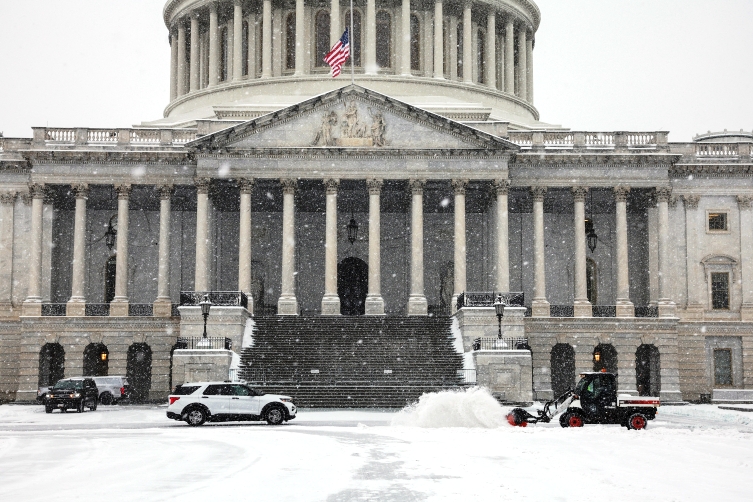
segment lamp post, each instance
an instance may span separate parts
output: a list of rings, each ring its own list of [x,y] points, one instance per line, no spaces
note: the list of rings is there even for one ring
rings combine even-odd
[[[212,304],[209,299],[207,294],[205,294],[202,301],[199,304],[201,308],[201,312],[203,317],[204,323],[203,338],[207,339],[207,321]]]
[[[495,310],[498,321],[498,338],[502,339],[501,322],[504,315],[504,310],[506,306],[502,299],[502,295],[498,295],[494,303]]]

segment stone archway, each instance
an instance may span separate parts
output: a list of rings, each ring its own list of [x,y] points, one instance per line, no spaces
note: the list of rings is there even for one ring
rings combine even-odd
[[[128,348],[126,377],[130,386],[130,397],[133,401],[142,402],[148,399],[151,386],[152,368],[152,351],[148,344],[144,343],[134,343]]]
[[[47,343],[41,349],[39,355],[39,374],[38,383],[40,387],[53,386],[56,382],[64,377],[65,352],[63,346],[58,343]]]
[[[368,291],[368,266],[363,260],[354,257],[350,257],[343,260],[338,266],[338,295],[340,299],[342,315],[365,315],[365,301]]]
[[[618,370],[618,357],[617,352],[613,345],[609,344],[599,344],[594,348],[593,355],[593,371],[605,371],[616,375]]]
[[[574,349],[570,344],[562,343],[555,344],[551,351],[550,361],[551,373],[551,386],[555,398],[574,388],[575,382],[575,353]]]
[[[105,344],[99,343],[91,343],[85,347],[83,358],[83,376],[108,376],[109,366],[109,352]]]
[[[658,348],[652,344],[643,344],[638,347],[635,354],[636,360],[636,384],[639,395],[644,396],[652,396],[659,397],[661,388],[660,365],[660,354]]]

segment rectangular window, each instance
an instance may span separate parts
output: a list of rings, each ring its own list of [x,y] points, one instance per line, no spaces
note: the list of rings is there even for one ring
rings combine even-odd
[[[711,273],[711,282],[712,308],[716,310],[727,310],[730,308],[729,301],[729,273],[724,272],[722,273]]]
[[[708,231],[728,231],[727,220],[727,212],[708,212]]]
[[[731,349],[714,349],[713,353],[714,357],[714,382],[715,386],[733,386],[732,369],[732,356]]]

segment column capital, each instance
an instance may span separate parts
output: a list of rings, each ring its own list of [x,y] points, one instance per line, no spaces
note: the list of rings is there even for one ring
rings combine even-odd
[[[132,184],[115,184],[115,190],[118,195],[118,200],[129,200],[132,189]]]
[[[211,11],[216,14],[218,11],[218,3],[217,1],[213,1],[208,4],[210,11]]]
[[[573,198],[577,202],[585,202],[585,199],[589,192],[589,187],[576,186],[578,187],[572,187]]]
[[[251,194],[255,185],[255,180],[252,178],[242,178],[238,180],[238,185],[240,189],[240,194]]]
[[[335,179],[329,178],[331,179],[324,179],[323,182],[326,188],[326,195],[335,195],[337,194],[340,181],[339,179]]]
[[[465,179],[453,179],[451,183],[453,188],[454,194],[457,195],[464,195],[469,182],[469,180]]]
[[[700,199],[699,195],[686,194],[682,196],[686,209],[697,209]]]
[[[539,186],[532,186],[530,189],[534,201],[543,201],[545,195],[547,191],[547,187]]]
[[[739,209],[749,209],[753,207],[753,196],[749,195],[739,195],[737,196],[737,200],[739,207]]]
[[[412,194],[417,195],[422,195],[424,187],[426,183],[426,179],[418,179],[414,178],[409,180],[409,187]]]
[[[622,185],[620,185],[613,188],[614,195],[617,202],[626,202],[628,195],[630,191],[630,187]]]
[[[211,182],[212,182],[211,178],[200,178],[198,177],[193,179],[197,190],[197,194],[208,194],[211,186]]]
[[[7,205],[13,205],[17,196],[16,192],[3,192],[5,193],[0,193],[0,204]]]
[[[668,203],[672,192],[672,187],[658,187],[654,189],[657,202],[662,203],[660,202]]]
[[[497,195],[506,195],[509,193],[509,189],[511,184],[509,180],[505,179],[499,180],[493,180],[493,185]]]
[[[243,0],[234,0],[233,2],[234,6],[242,6]]]
[[[90,189],[88,184],[84,183],[75,184],[70,185],[75,194],[76,198],[80,198],[87,199],[89,194]]]
[[[163,185],[159,185],[155,188],[159,191],[161,200],[170,200],[171,197],[175,190],[174,186],[170,184]]]
[[[44,199],[46,192],[46,188],[44,184],[38,183],[29,183],[29,192],[32,199]]]
[[[370,195],[380,195],[384,183],[382,179],[372,178],[366,179],[368,190]]]
[[[294,194],[297,186],[297,180],[290,178],[281,178],[280,181],[284,194]]]

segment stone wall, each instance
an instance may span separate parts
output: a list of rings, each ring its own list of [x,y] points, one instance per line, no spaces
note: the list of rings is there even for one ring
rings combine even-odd
[[[476,369],[477,384],[488,389],[498,400],[508,403],[523,404],[529,405],[533,402],[532,385],[532,360],[529,350],[504,350],[500,351],[473,351],[473,358]]]
[[[176,350],[173,357],[172,376],[173,386],[189,382],[216,381],[224,381],[228,379],[229,370],[233,357],[232,351],[222,350],[201,349],[199,350]]]

